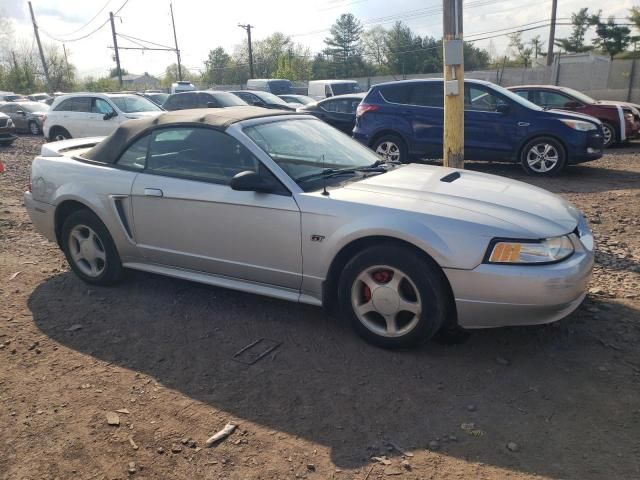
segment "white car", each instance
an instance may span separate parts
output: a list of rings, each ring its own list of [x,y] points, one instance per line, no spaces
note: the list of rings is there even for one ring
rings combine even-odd
[[[140,95],[129,94],[75,93],[56,97],[48,113],[43,121],[43,133],[48,140],[55,141],[76,138],[108,135],[114,131],[118,125],[130,119],[159,115],[163,109]]]

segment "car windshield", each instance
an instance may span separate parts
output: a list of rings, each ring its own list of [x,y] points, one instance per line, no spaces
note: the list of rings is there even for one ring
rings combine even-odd
[[[596,100],[589,96],[579,91],[569,88],[564,88],[561,90],[577,99],[579,101],[586,104],[592,104],[596,103]]]
[[[169,95],[170,94],[164,93],[149,93],[151,94],[147,94],[151,100],[161,105],[165,102]]]
[[[293,96],[289,101],[297,103],[300,103],[304,105],[310,104],[316,102],[316,100],[306,96]]]
[[[49,98],[49,95],[45,94],[36,94],[31,96],[33,97],[33,98],[39,101],[45,99]]]
[[[362,91],[357,83],[346,82],[344,83],[332,83],[331,88],[334,95],[341,95],[345,94],[358,93]]]
[[[249,105],[245,101],[233,94],[224,92],[223,92],[213,94],[213,95],[218,103],[223,107],[240,106],[244,106]]]
[[[161,108],[151,101],[139,96],[133,95],[124,95],[122,96],[116,96],[110,97],[111,99],[122,112],[127,113],[132,113],[152,111],[161,111]]]
[[[316,174],[320,175],[324,172],[373,167],[379,165],[380,158],[371,150],[361,145],[336,129],[321,121],[313,119],[296,118],[273,121],[245,128],[244,132],[281,167],[284,171],[306,191],[319,188],[318,184],[310,184],[300,180]]]
[[[31,113],[40,112],[44,112],[48,111],[50,107],[48,105],[41,103],[24,103],[19,105],[19,109],[20,108],[25,111]]]
[[[287,103],[284,100],[277,96],[273,94],[268,92],[258,91],[250,91],[257,96],[266,103],[268,104],[285,105],[286,107]]]
[[[6,101],[14,101],[19,99],[23,99],[23,97],[19,95],[5,95],[4,97]]]
[[[518,103],[523,106],[531,109],[540,111],[544,109],[535,104],[511,91],[503,87],[496,85],[492,84],[491,88],[501,94],[513,101]]]

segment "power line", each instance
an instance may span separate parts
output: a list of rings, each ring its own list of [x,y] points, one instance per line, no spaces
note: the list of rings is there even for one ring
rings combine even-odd
[[[78,32],[86,27],[96,19],[100,13],[102,13],[111,1],[112,0],[107,0],[107,1],[99,11],[88,21],[79,28],[71,32],[70,32],[63,34],[57,34],[58,37],[64,37],[76,34]]]
[[[104,26],[110,23],[110,19],[108,19],[94,30],[89,33],[77,38],[71,39],[63,39],[57,38],[48,32],[41,28],[40,30],[44,33],[50,38],[56,41],[66,43],[70,43],[78,41],[85,39],[101,30]],[[115,11],[114,16],[116,15],[125,7],[129,0],[125,0],[123,4]]]

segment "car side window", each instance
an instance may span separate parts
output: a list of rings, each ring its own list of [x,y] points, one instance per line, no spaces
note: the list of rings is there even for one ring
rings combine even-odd
[[[471,85],[465,85],[465,92],[464,100],[465,110],[493,112],[497,111],[497,107],[500,105],[504,105],[506,102],[486,89]]]
[[[198,95],[197,93],[197,98],[198,108],[209,108],[209,104],[213,104],[214,106],[219,107],[219,103],[217,101],[214,96],[206,93],[199,93]]]
[[[135,170],[142,170],[145,168],[145,164],[148,151],[149,141],[151,137],[151,134],[146,134],[129,146],[116,162],[118,166]]]
[[[254,155],[234,138],[223,132],[214,129],[194,127],[195,128],[167,128],[158,130],[152,135],[146,167],[147,172],[163,175],[227,185],[236,174],[245,171],[259,172],[260,162]]]
[[[73,104],[74,100],[75,99],[71,98],[63,101],[58,105],[56,106],[55,111],[73,111]]]
[[[254,105],[258,101],[258,97],[252,94],[243,92],[239,92],[235,94],[250,105]]]
[[[392,85],[381,88],[380,91],[385,100],[388,102],[400,104],[405,104],[405,105],[409,103],[409,95],[410,89],[408,85]]]
[[[528,100],[529,100],[529,91],[525,90],[517,90],[519,91],[514,91],[515,94],[519,96]]]
[[[431,83],[417,84],[410,89],[409,102],[412,105],[430,107],[444,107],[444,95],[442,83],[429,82]]]
[[[348,113],[350,101],[343,99],[339,99],[337,100],[333,100],[325,102],[321,105],[322,109],[328,112],[339,113]]]
[[[534,92],[534,103],[535,103],[541,106],[553,108],[564,108],[568,102],[572,101],[572,99],[564,95],[557,92],[547,91],[542,90]]]
[[[72,107],[71,111],[77,112],[90,113],[91,109],[92,99],[89,97],[77,97],[72,99],[73,100]]]
[[[92,106],[91,111],[93,113],[105,114],[113,112],[113,109],[109,103],[103,99],[99,98],[93,98]]]

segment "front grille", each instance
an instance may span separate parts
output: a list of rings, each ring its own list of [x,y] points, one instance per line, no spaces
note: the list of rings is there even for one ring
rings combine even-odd
[[[6,127],[8,120],[7,118],[0,118],[0,128],[5,127]]]

